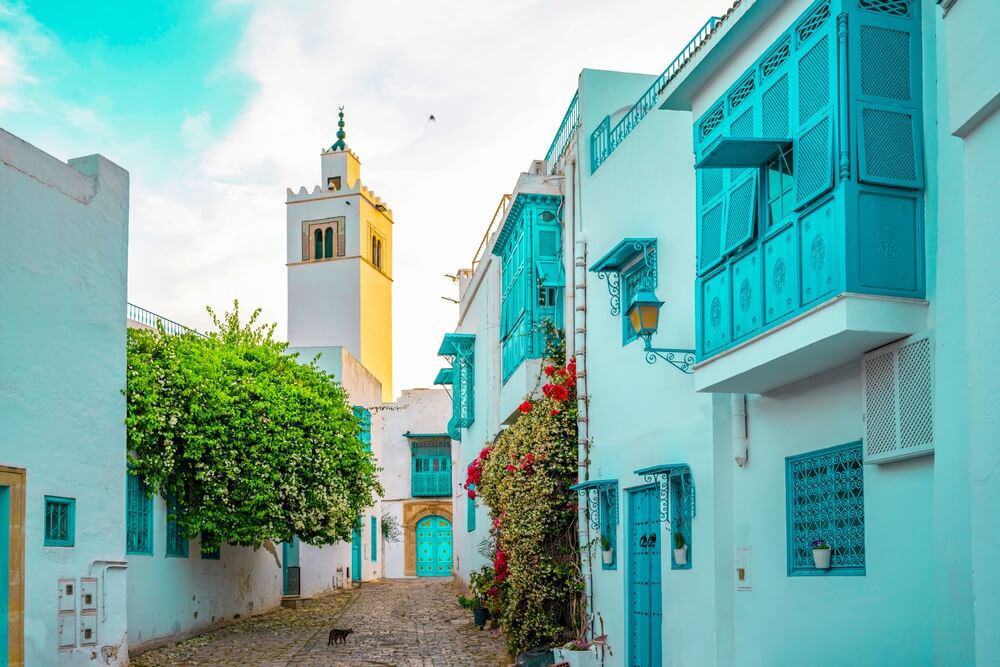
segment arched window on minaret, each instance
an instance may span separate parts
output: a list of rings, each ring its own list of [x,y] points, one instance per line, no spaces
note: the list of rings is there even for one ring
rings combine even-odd
[[[377,259],[377,241],[376,237],[372,234],[371,241],[371,261],[373,265],[378,266]]]
[[[314,233],[315,242],[314,253],[314,259],[319,259],[323,258],[323,237],[322,230],[316,229]]]
[[[334,233],[332,227],[327,227],[325,231],[325,257],[330,258],[334,257]]]
[[[382,242],[379,238],[377,241],[377,266],[381,271],[382,267]]]

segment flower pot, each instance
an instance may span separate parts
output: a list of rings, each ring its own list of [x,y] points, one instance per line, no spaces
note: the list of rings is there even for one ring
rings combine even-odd
[[[473,609],[473,615],[474,623],[481,628],[484,626],[489,617],[489,612],[487,608],[483,607],[477,607]]]
[[[683,548],[677,548],[673,549],[674,561],[677,565],[683,565],[687,564],[687,552],[688,548],[686,544]]]
[[[557,648],[552,650],[556,662],[565,662],[571,667],[599,667],[600,663],[597,653],[596,648],[580,651],[570,650],[563,648]]]
[[[830,569],[832,549],[828,548],[823,549],[813,549],[812,551],[815,567],[822,570]]]
[[[610,549],[602,550],[602,557],[604,565],[612,565],[614,562],[614,548]]]

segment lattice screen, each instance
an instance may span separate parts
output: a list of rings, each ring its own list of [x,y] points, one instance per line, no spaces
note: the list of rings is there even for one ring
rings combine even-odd
[[[863,107],[861,111],[862,161],[861,181],[897,185],[916,184],[918,180],[915,141],[914,115],[910,112],[876,107]]]
[[[713,265],[721,255],[721,248],[724,230],[724,204],[722,201],[705,211],[702,216],[701,223],[700,251],[699,256],[701,263],[701,268],[705,269]]]
[[[726,248],[727,252],[732,250],[743,244],[753,236],[756,210],[756,203],[757,181],[756,174],[753,174],[742,183],[736,185],[730,193],[727,214],[726,237]]]
[[[833,174],[830,117],[826,116],[812,127],[803,132],[796,143],[795,149],[796,195],[796,204],[801,205],[813,199],[831,187]]]
[[[762,95],[762,131],[764,137],[773,138],[783,138],[788,137],[789,129],[788,104],[788,76],[784,75],[780,78],[768,89]]]
[[[910,73],[910,37],[908,32],[886,28],[881,26],[862,24],[860,30],[861,92],[866,95],[902,100],[911,100]]]
[[[878,349],[866,355],[863,360],[865,420],[865,462],[870,463],[883,463],[933,452],[934,444],[933,388],[933,341],[929,334],[922,334]]]
[[[829,37],[823,37],[800,58],[798,68],[799,122],[803,123],[828,104],[830,96],[829,50]]]

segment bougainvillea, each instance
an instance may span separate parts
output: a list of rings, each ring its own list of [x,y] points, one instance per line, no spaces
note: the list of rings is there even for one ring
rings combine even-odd
[[[488,455],[477,460],[477,492],[490,509],[492,520],[491,536],[494,544],[495,597],[501,601],[499,620],[513,655],[533,647],[561,641],[565,630],[575,626],[575,614],[582,585],[578,567],[579,555],[576,525],[576,494],[568,488],[577,480],[576,370],[574,362],[564,365],[564,349],[560,340],[550,347],[548,362],[543,368],[545,382],[540,397],[526,399],[519,408],[519,420],[498,435]]]

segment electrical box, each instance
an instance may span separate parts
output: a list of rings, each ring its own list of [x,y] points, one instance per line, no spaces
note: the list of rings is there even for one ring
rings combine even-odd
[[[92,611],[82,611],[80,617],[80,646],[95,646],[97,643],[97,630],[98,622],[96,610]]]
[[[97,590],[98,584],[96,578],[80,578],[80,608],[83,613],[89,610],[96,611],[98,606]]]
[[[59,579],[59,603],[58,608],[59,612],[75,612],[76,608],[76,579]]]
[[[751,576],[751,547],[741,547],[736,550],[735,564],[736,568],[736,590],[744,592],[752,591]]]
[[[58,633],[59,649],[67,649],[76,647],[76,613],[72,612],[61,612],[58,616]]]

